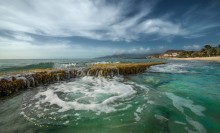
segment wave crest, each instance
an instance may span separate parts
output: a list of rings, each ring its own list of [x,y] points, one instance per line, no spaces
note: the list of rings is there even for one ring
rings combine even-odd
[[[164,64],[160,65],[152,66],[148,69],[148,72],[153,72],[168,73],[186,73],[188,72],[186,68],[187,66],[188,65],[183,63],[179,64],[169,63],[168,64]]]

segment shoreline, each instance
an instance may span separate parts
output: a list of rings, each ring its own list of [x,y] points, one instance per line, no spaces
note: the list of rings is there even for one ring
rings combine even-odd
[[[166,59],[173,60],[185,60],[192,61],[196,60],[201,61],[209,61],[220,62],[220,56],[216,56],[214,57],[202,57],[188,58],[168,58]]]

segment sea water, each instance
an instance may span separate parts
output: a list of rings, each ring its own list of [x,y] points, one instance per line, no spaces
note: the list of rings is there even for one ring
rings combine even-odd
[[[152,133],[156,132],[173,133],[179,132],[180,133],[204,133],[209,132],[216,133],[220,131],[220,63],[201,61],[179,61],[163,60],[168,63],[151,67],[143,73],[134,75],[113,77],[112,78],[94,77],[87,76],[80,78],[73,79],[39,87],[30,89],[12,98],[0,102],[0,132],[40,132],[44,133],[49,132],[61,132],[66,133],[70,132],[79,133],[95,133],[99,132],[104,133],[143,133],[148,132]],[[134,62],[145,62],[154,60],[140,59],[71,59],[67,60],[0,60],[0,72],[4,73],[39,68],[66,68],[86,66],[90,64],[105,63]]]

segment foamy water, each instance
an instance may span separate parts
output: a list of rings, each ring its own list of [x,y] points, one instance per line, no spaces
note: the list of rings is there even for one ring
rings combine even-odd
[[[151,72],[156,72],[171,73],[187,73],[188,71],[186,69],[188,64],[184,63],[178,63],[180,64],[174,63],[169,63],[167,64],[159,65],[151,67],[150,68],[148,71]]]
[[[104,61],[100,61],[102,62],[96,62],[86,63],[86,65],[90,65],[99,64],[110,64],[111,63],[116,64],[121,63],[119,61],[113,62],[115,61],[108,61],[110,62]]]
[[[37,88],[31,88],[23,93],[10,99],[0,103],[0,126],[1,132],[53,132],[57,133],[62,132],[74,132],[79,133],[84,132],[95,133],[99,132],[108,133],[116,132],[125,133],[130,132],[134,133],[141,132],[184,132],[195,133],[218,132],[220,129],[219,116],[220,108],[219,99],[220,101],[219,92],[220,85],[219,82],[220,67],[219,63],[203,62],[170,61],[166,64],[153,66],[145,72],[141,74],[118,77],[107,78],[86,76],[56,83],[51,85],[44,85]],[[85,65],[88,63],[94,63],[123,62],[123,60],[104,60],[78,61],[70,60],[63,61],[57,60],[56,64],[66,64],[60,67],[70,68]],[[54,63],[42,63],[35,65],[30,65],[27,67],[32,67],[48,65],[53,67]]]
[[[59,63],[55,63],[54,66],[54,68],[59,69],[67,69],[76,67],[77,63],[63,63],[65,64]]]
[[[81,115],[81,110],[84,114],[86,112],[90,112],[95,115],[106,114],[129,109],[133,105],[129,103],[136,95],[137,91],[137,87],[145,91],[145,97],[149,89],[145,87],[132,82],[123,82],[124,79],[121,77],[116,77],[107,79],[102,77],[96,77],[86,76],[86,77],[75,79],[74,81],[68,82],[57,83],[52,85],[50,85],[45,88],[40,89],[38,93],[33,95],[34,98],[26,97],[22,106],[22,110],[21,114],[25,116],[28,120],[36,124],[41,125],[44,121],[43,119],[57,120],[61,117],[69,115],[74,114],[80,119]],[[141,113],[142,108],[138,107],[137,113]],[[140,121],[136,118],[138,115],[133,116],[135,120]],[[65,124],[66,120],[62,123]],[[34,113],[39,115],[33,115]],[[78,113],[75,112],[78,111]]]
[[[173,93],[169,93],[167,92],[166,94],[168,97],[169,98],[172,100],[174,107],[175,107],[180,111],[183,113],[184,113],[184,108],[188,108],[189,109],[195,114],[199,116],[204,116],[203,111],[205,111],[205,108],[204,107],[199,105],[195,105],[190,99],[186,99],[175,95]]]
[[[116,110],[115,109],[111,104],[113,104],[117,101],[122,101],[128,98],[131,98],[132,95],[136,93],[136,92],[131,85],[128,85],[121,83],[114,79],[110,80],[102,78],[88,77],[87,76],[80,79],[76,79],[75,81],[66,83],[52,85],[48,87],[46,91],[39,92],[34,98],[33,100],[38,99],[42,99],[35,104],[40,107],[41,105],[42,104],[49,103],[49,107],[51,105],[56,105],[60,108],[57,112],[62,112],[67,111],[72,109],[75,110],[82,110],[93,111],[99,113],[103,112],[108,113]],[[59,97],[58,93],[62,93],[62,97]],[[45,98],[40,98],[43,97]]]

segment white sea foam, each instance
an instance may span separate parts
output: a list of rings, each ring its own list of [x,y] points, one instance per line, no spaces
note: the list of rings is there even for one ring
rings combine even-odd
[[[63,69],[74,68],[76,65],[76,63],[69,63],[63,64],[55,63],[54,66],[54,68],[59,69]]]
[[[143,96],[147,96],[148,88],[142,85],[137,84],[133,82],[128,82],[123,79],[123,77],[106,78],[100,77],[96,77],[86,76],[81,78],[77,78],[70,82],[62,82],[53,84],[46,87],[39,87],[40,90],[34,92],[30,95],[24,96],[24,99],[22,107],[22,114],[25,118],[31,122],[39,124],[39,125],[45,122],[45,120],[49,120],[52,124],[60,123],[65,125],[67,120],[69,120],[68,117],[73,117],[75,122],[88,117],[90,118],[91,115],[95,117],[102,117],[96,115],[105,115],[103,114],[119,111],[124,111],[128,110],[133,107],[132,103],[132,99],[139,95],[137,95],[137,91],[140,90],[144,92]],[[134,117],[136,121],[141,121],[141,114],[144,109],[147,105],[139,105],[134,113]],[[73,121],[71,119],[70,123]]]
[[[187,64],[181,63],[182,64],[178,63],[180,64],[174,63],[167,63],[169,64],[164,64],[160,65],[152,66],[147,70],[150,72],[154,72],[169,73],[187,73],[188,71],[186,70]]]
[[[117,104],[117,101],[122,101],[125,99],[131,98],[136,92],[133,88],[132,85],[122,83],[115,79],[107,79],[99,77],[100,78],[91,77],[87,76],[72,82],[65,83],[52,85],[49,86],[46,91],[39,92],[34,98],[33,100],[41,100],[35,103],[35,107],[40,108],[42,104],[50,103],[48,104],[51,105],[57,105],[59,108],[58,112],[62,112],[70,110],[82,110],[93,111],[99,113],[103,112],[108,113],[116,110],[114,105]],[[67,99],[70,99],[75,96],[76,97],[68,101],[61,97],[58,93],[63,93],[66,97],[71,96]],[[76,96],[79,95],[80,93],[80,96]]]
[[[154,101],[148,100],[147,103],[152,104],[156,104]]]
[[[186,119],[189,123],[191,125],[197,130],[195,131],[191,130],[187,127],[184,129],[188,130],[188,133],[207,133],[207,132],[203,125],[200,123],[191,119],[191,118],[186,116]]]
[[[192,100],[182,98],[182,97],[177,96],[172,93],[165,92],[167,93],[164,93],[172,100],[174,107],[175,107],[180,111],[183,113],[184,113],[184,107],[189,109],[194,113],[199,116],[204,116],[203,111],[206,109],[203,106],[199,105],[195,105]]]
[[[111,63],[116,64],[121,62],[112,62],[100,61],[102,62],[98,62],[86,63],[86,65],[101,64],[110,64]]]
[[[80,115],[79,113],[77,113],[73,115],[77,116],[81,116]]]
[[[169,120],[165,117],[161,115],[155,114],[154,117],[159,120],[162,121],[167,121]]]
[[[141,116],[140,116],[142,112],[146,106],[147,105],[141,105],[143,106],[139,106],[136,110],[136,112],[134,112],[134,117],[136,118],[133,118],[137,121],[140,121],[141,120]]]
[[[184,125],[186,125],[186,123],[179,121],[174,121],[174,123]]]
[[[136,121],[140,121],[141,119],[139,115],[137,114],[139,113],[134,113],[135,119]]]
[[[147,76],[145,77],[145,81],[146,83],[155,84],[159,84],[160,82],[160,80],[155,78],[152,76]]]
[[[66,124],[65,125],[69,123],[69,121],[66,121],[62,124]]]
[[[143,107],[138,107],[136,111],[136,112],[141,113],[143,111]]]

